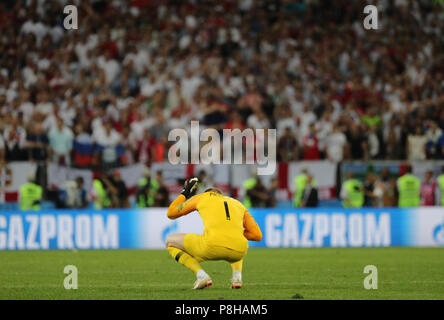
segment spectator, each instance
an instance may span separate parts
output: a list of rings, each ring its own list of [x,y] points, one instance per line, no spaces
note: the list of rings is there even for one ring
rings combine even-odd
[[[380,153],[380,144],[376,125],[374,124],[369,127],[367,136],[367,140],[368,154],[371,160],[372,159],[376,159],[379,157]]]
[[[46,161],[48,157],[49,144],[49,140],[47,135],[44,131],[41,123],[37,122],[32,126],[29,134],[26,139],[27,141],[27,145],[29,149],[29,160],[39,162]]]
[[[262,110],[258,110],[253,113],[248,117],[247,122],[248,127],[255,129],[265,129],[270,128],[270,124],[265,114]]]
[[[309,173],[307,176],[307,184],[302,197],[301,207],[317,207],[318,205],[318,193],[317,188],[313,185],[312,180],[313,182],[313,178]]]
[[[52,160],[59,164],[70,166],[71,164],[71,151],[73,147],[73,134],[71,130],[64,124],[62,118],[57,118],[57,122],[56,127],[52,128],[49,132],[49,145],[51,149],[52,155]]]
[[[348,130],[346,134],[347,136],[347,140],[349,144],[349,156],[350,160],[362,160],[367,159],[367,143],[365,138],[361,131],[360,126],[354,123],[352,123]]]
[[[251,202],[252,207],[257,208],[262,208],[266,207],[267,203],[268,200],[269,202],[269,197],[267,193],[267,189],[266,188],[262,182],[261,179],[257,179],[256,184],[250,189],[246,191],[247,195],[249,198]]]
[[[387,135],[385,141],[385,159],[388,160],[390,159],[395,160],[402,159],[402,146],[394,127],[391,124],[388,130]]]
[[[155,200],[155,195],[159,187],[159,182],[155,179],[151,178],[150,170],[147,166],[143,170],[143,177],[139,179],[137,187],[136,194],[137,207],[141,208],[150,207],[154,206]]]
[[[320,153],[318,143],[318,139],[316,130],[314,122],[309,125],[309,133],[303,137],[302,144],[303,159],[306,160],[319,160],[320,158]]]
[[[118,147],[120,147],[121,137],[119,133],[114,129],[109,121],[105,121],[102,127],[97,128],[96,132],[94,132],[93,137],[96,144],[98,153],[102,164],[104,168],[110,168],[119,165],[120,161],[119,157],[122,155],[122,150]]]
[[[280,138],[284,133],[287,128],[291,130],[292,132],[296,132],[297,128],[297,124],[295,118],[292,113],[291,109],[287,106],[279,108],[278,107],[279,113],[274,117],[277,119],[276,124],[277,133],[277,137]]]
[[[5,127],[3,134],[5,154],[6,161],[19,161],[27,159],[26,154],[26,137],[27,139],[26,131],[23,127],[18,124],[18,120],[13,117],[11,123]]]
[[[443,132],[437,125],[435,121],[431,121],[427,130],[426,131],[425,136],[427,141],[426,142],[426,148],[427,158],[430,159],[434,159],[438,158],[440,154],[439,145],[439,140]]]
[[[0,163],[3,164],[5,160],[5,145],[2,135],[0,135]]]
[[[379,174],[379,178],[377,179],[380,184],[382,184],[382,189],[384,190],[388,190],[390,186],[390,183],[392,179],[390,176],[390,172],[388,167],[384,167],[381,169],[381,173]]]
[[[299,159],[299,152],[297,142],[297,140],[293,134],[290,127],[287,127],[284,131],[283,135],[279,139],[277,149],[278,161],[287,162],[297,160]]]
[[[162,111],[160,109],[156,109],[155,111],[154,109],[154,122],[150,129],[150,135],[152,135],[155,141],[161,141],[162,137],[168,134],[169,129],[166,124],[166,120],[164,116]]]
[[[198,180],[198,186],[197,193],[199,193],[203,192],[213,186],[213,182],[206,171],[202,169],[202,170],[199,171],[197,176]]]
[[[144,130],[143,135],[137,142],[136,159],[140,162],[145,164],[148,165],[155,161],[156,155],[156,145],[157,143],[154,137],[151,136],[150,131],[151,130]]]
[[[373,202],[373,207],[379,208],[384,206],[384,194],[386,190],[386,186],[381,180],[377,179],[376,180],[374,184],[373,197],[374,195]]]
[[[420,196],[421,188],[421,182],[417,177],[412,174],[412,169],[411,165],[407,165],[405,169],[405,174],[398,178],[397,180],[398,202],[398,206],[402,208],[411,207],[419,207],[421,200]]]
[[[261,111],[261,107],[264,100],[262,96],[258,91],[256,85],[252,83],[249,83],[247,93],[238,100],[237,105],[239,111],[245,120],[251,113]]]
[[[396,207],[398,203],[397,194],[397,188],[396,179],[390,179],[388,185],[384,187],[383,202],[383,207],[389,208],[392,207]]]
[[[92,187],[90,191],[90,198],[94,204],[94,209],[99,210],[113,207],[112,197],[116,192],[115,188],[111,185],[107,177],[105,172],[101,172],[100,177],[94,178]]]
[[[129,193],[125,183],[121,178],[120,170],[114,170],[112,175],[109,179],[105,180],[105,183],[108,187],[112,194],[113,202],[115,208],[130,208],[129,201]]]
[[[278,184],[278,179],[276,178],[272,178],[271,181],[270,186],[267,191],[268,195],[268,200],[266,206],[266,207],[271,208],[276,207],[277,200]]]
[[[426,206],[433,206],[437,204],[436,197],[437,182],[433,178],[433,171],[429,170],[425,172],[425,178],[421,185],[421,205]]]
[[[4,139],[6,161],[27,160],[26,145],[28,141],[32,160],[46,160],[48,152],[44,137],[55,123],[56,117],[61,117],[67,127],[75,132],[74,163],[81,166],[102,165],[112,167],[131,159],[149,164],[164,159],[168,147],[167,134],[171,128],[182,127],[188,130],[191,118],[219,129],[241,127],[246,123],[255,128],[278,128],[280,140],[287,127],[291,127],[298,146],[303,146],[301,159],[312,160],[328,158],[358,160],[378,159],[397,160],[444,159],[444,123],[442,73],[444,20],[439,19],[437,7],[424,1],[409,1],[415,15],[407,21],[404,14],[388,14],[383,22],[392,27],[389,32],[375,33],[370,37],[361,29],[361,1],[336,3],[333,12],[329,1],[309,1],[296,5],[287,4],[271,6],[268,2],[256,5],[254,1],[230,1],[224,5],[203,5],[197,1],[152,2],[148,8],[135,1],[108,1],[82,2],[82,34],[64,33],[60,26],[54,26],[54,9],[37,0],[38,5],[2,6],[4,20],[0,45],[5,53],[0,61],[0,126]],[[339,145],[335,148],[327,143],[333,126],[343,127],[346,141],[342,158]],[[405,1],[383,1],[378,4],[384,12],[405,12]],[[90,132],[97,144],[97,159],[90,156]],[[150,141],[139,148],[145,130],[150,132]],[[37,136],[43,140],[35,141],[35,124],[44,124]],[[282,155],[278,157],[299,159],[298,154]],[[138,12],[129,20],[125,18],[127,12]],[[112,134],[104,133],[109,121]],[[387,49],[380,44],[398,44]],[[232,114],[239,115],[239,119],[227,119]],[[309,129],[315,123],[315,136]],[[83,128],[77,132],[76,124],[81,124]],[[280,149],[289,142],[284,138]],[[96,25],[99,14],[101,26]],[[298,20],[290,14],[298,13]]]
[[[53,108],[54,108],[53,104],[50,100],[50,94],[46,90],[37,94],[37,102],[35,108],[36,117],[41,120],[43,120],[48,116],[53,113]]]
[[[219,91],[217,92],[213,98],[207,101],[200,104],[200,110],[203,114],[202,121],[204,125],[218,129],[223,128],[225,123],[227,122],[227,117],[226,115],[229,110],[228,106],[222,102]],[[264,118],[263,121],[267,121]]]
[[[310,128],[313,124],[314,127],[317,118],[314,112],[310,109],[309,104],[306,103],[303,108],[303,112],[300,117],[299,122],[300,120],[299,136],[302,140],[305,136],[310,135]]]
[[[319,149],[321,153],[321,157],[324,158],[328,158],[326,154],[327,143],[327,139],[332,132],[333,128],[333,124],[331,120],[331,115],[330,111],[325,111],[320,118],[315,124],[317,135],[319,142]]]
[[[238,129],[242,131],[245,129],[245,123],[243,122],[241,117],[239,113],[237,112],[233,112],[230,114],[230,118],[228,122],[226,123],[225,128],[226,129],[232,129],[230,130]]]
[[[35,173],[29,173],[27,177],[27,183],[20,186],[19,195],[19,204],[20,210],[24,211],[35,210],[40,210],[43,193],[42,187],[35,182],[36,178]]]
[[[70,180],[65,182],[62,186],[61,190],[59,190],[59,203],[58,208],[74,208],[79,209],[88,207],[88,202],[87,193],[84,187],[84,179],[80,176],[74,180]]]
[[[80,123],[75,126],[75,138],[73,144],[73,152],[74,164],[79,167],[87,167],[91,165],[93,160],[94,148],[94,142],[91,135],[85,130],[83,125]]]
[[[344,150],[347,142],[345,134],[341,131],[340,127],[335,123],[333,126],[332,132],[327,136],[326,141],[326,154],[328,159],[333,162],[341,162],[344,157]]]
[[[444,206],[444,166],[442,166],[440,172],[440,174],[437,179],[437,193],[436,197],[437,201],[436,200],[437,205]]]
[[[154,196],[155,199],[154,204],[155,207],[168,207],[170,204],[169,193],[168,189],[163,180],[163,176],[161,171],[157,171],[156,174],[156,178],[155,178],[159,186],[157,191]]]
[[[57,117],[61,117],[71,130],[79,118],[92,117],[94,136],[106,117],[114,119],[114,128],[126,138],[133,136],[132,124],[143,121],[143,130],[155,127],[151,133],[156,141],[156,149],[165,150],[165,131],[172,127],[188,127],[190,118],[223,128],[228,112],[240,113],[242,121],[250,119],[248,124],[253,127],[278,128],[280,138],[287,126],[296,131],[299,145],[309,133],[310,123],[316,123],[320,158],[328,158],[326,140],[333,124],[346,127],[347,150],[345,157],[358,160],[384,157],[388,159],[406,159],[405,148],[408,129],[413,125],[434,122],[428,131],[427,158],[442,158],[441,150],[435,148],[444,125],[442,107],[443,96],[439,84],[441,55],[437,53],[442,39],[432,30],[438,30],[443,22],[434,18],[433,6],[415,5],[415,19],[407,24],[400,15],[389,15],[387,23],[396,26],[389,34],[379,34],[369,40],[363,32],[355,32],[358,15],[331,16],[329,5],[317,1],[304,4],[303,11],[315,13],[301,16],[301,24],[311,27],[296,36],[291,27],[288,6],[277,6],[271,14],[268,5],[254,7],[256,15],[261,17],[260,30],[250,22],[243,3],[220,7],[214,6],[185,15],[180,14],[191,3],[187,0],[175,6],[168,4],[162,10],[154,3],[150,21],[140,24],[143,14],[135,16],[128,39],[124,32],[125,22],[116,18],[131,10],[133,3],[118,0],[99,6],[82,4],[85,12],[84,33],[78,37],[71,37],[47,22],[53,12],[49,6],[39,6],[39,14],[30,6],[9,6],[7,17],[11,17],[0,44],[8,51],[8,59],[1,62],[0,98],[1,114],[24,120],[20,125],[25,127],[33,121],[44,122],[44,130],[50,127]],[[394,43],[402,38],[409,51],[409,58],[400,57],[400,50],[376,50],[381,42]],[[233,22],[228,33],[221,24],[200,23],[217,14]],[[125,143],[126,159],[136,159],[138,151],[131,143]],[[380,5],[387,12],[396,12],[399,2],[386,1]],[[175,20],[175,28],[158,29],[159,22]],[[95,16],[100,13],[105,28],[94,28]],[[331,22],[341,26],[343,33],[335,33],[327,27]],[[348,12],[357,12],[360,6],[356,4],[347,4]],[[350,59],[361,61],[365,67],[359,68]],[[155,122],[150,116],[161,110],[164,121],[156,113]],[[345,4],[336,4],[337,13],[344,9]],[[416,33],[419,24],[428,32]],[[86,130],[90,124],[81,121]]]
[[[408,137],[408,159],[412,161],[415,160],[425,160],[426,158],[426,145],[427,139],[424,135],[422,131],[422,128],[418,125],[415,129],[415,130],[414,134],[410,134]]]
[[[367,207],[371,207],[375,206],[375,199],[376,201],[379,195],[375,194],[376,176],[373,172],[368,172],[365,178],[363,188],[364,186],[364,206]]]
[[[19,112],[22,116],[25,124],[29,123],[33,115],[34,111],[34,105],[30,99],[30,92],[27,90],[23,90],[20,92],[19,101],[20,101]]]
[[[108,84],[112,83],[115,78],[116,78],[120,71],[120,64],[114,59],[113,58],[113,53],[109,51],[106,51],[104,56],[100,56],[98,59],[98,66],[103,70],[105,74],[106,82]]]
[[[362,182],[354,178],[354,172],[346,172],[346,180],[343,182],[340,193],[340,198],[342,199],[342,203],[344,208],[361,208],[364,204],[364,188]]]
[[[395,206],[395,192],[396,184],[395,180],[390,178],[390,173],[387,167],[383,167],[379,176],[375,176],[375,179],[373,195],[374,195],[373,202],[373,207],[387,207],[385,206],[391,207]]]
[[[438,140],[437,146],[438,150],[439,158],[443,159],[444,157],[444,132]]]

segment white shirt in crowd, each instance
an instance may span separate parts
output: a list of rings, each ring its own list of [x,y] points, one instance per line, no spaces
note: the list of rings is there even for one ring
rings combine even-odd
[[[135,69],[138,73],[142,73],[145,68],[149,65],[150,61],[150,57],[148,51],[143,49],[138,49],[136,53],[132,52],[128,53],[125,57],[123,61],[124,66],[125,65],[131,62],[134,64]]]
[[[103,162],[108,163],[113,162],[117,160],[117,151],[115,147],[121,142],[121,135],[114,129],[110,130],[109,135],[103,127],[97,129],[93,137],[96,143],[104,148],[102,152],[102,158]]]
[[[140,91],[143,96],[150,97],[152,97],[156,91],[160,89],[161,88],[158,82],[153,79],[143,79],[141,80]]]
[[[340,132],[332,132],[326,139],[326,148],[329,159],[330,159],[335,162],[339,162],[343,160],[344,152],[344,147],[346,143],[346,137],[344,133]]]
[[[31,118],[33,114],[34,110],[34,105],[33,103],[28,101],[23,103],[19,106],[19,111],[22,113],[24,122],[27,123]]]
[[[251,114],[247,119],[247,125],[255,129],[265,129],[270,128],[270,123],[268,119],[266,118],[259,119],[256,114]]]
[[[297,125],[295,119],[292,117],[288,117],[290,118],[286,118],[277,120],[276,124],[277,134],[277,138],[279,138],[283,135],[286,128],[290,128],[291,131],[294,132],[297,130]]]
[[[95,130],[93,135],[94,141],[100,145],[105,146],[116,146],[120,143],[121,139],[120,135],[115,129],[111,129],[110,133],[108,135],[103,127],[101,127],[96,130]]]
[[[195,92],[197,88],[198,88],[202,81],[199,77],[195,76],[194,76],[186,78],[181,81],[182,89],[182,95],[188,102],[192,100]]]
[[[309,132],[309,128],[310,124],[316,121],[316,116],[313,112],[309,111],[301,114],[300,120],[301,120],[299,136],[300,142],[301,142],[303,137],[307,135]]]
[[[46,116],[52,113],[53,113],[53,104],[50,102],[41,102],[37,104],[35,108],[36,111]]]
[[[1,134],[0,137],[0,150],[3,150],[5,147],[5,143],[3,138]]]
[[[116,78],[120,71],[120,64],[114,59],[108,59],[108,60],[102,56],[98,58],[98,66],[102,69],[104,70],[107,83],[110,83]]]
[[[74,50],[76,54],[79,61],[81,67],[85,68],[90,67],[91,63],[91,60],[88,54],[88,51],[93,48],[91,48],[88,42],[80,42],[75,45]]]
[[[11,130],[11,126],[7,125],[4,130],[3,135],[5,146],[6,146],[10,149],[13,149],[16,145],[20,148],[24,148],[26,145],[26,130],[22,127],[21,126],[17,127],[16,131],[14,135],[10,135]]]
[[[46,25],[39,21],[35,22],[31,20],[27,20],[22,26],[21,32],[26,34],[31,33],[35,35],[37,43],[40,44],[41,39],[46,35],[48,31],[48,27]]]
[[[318,146],[320,150],[325,150],[327,142],[326,141],[327,138],[330,134],[332,132],[333,126],[332,122],[328,120],[322,119],[320,121],[316,122],[317,135],[319,142]]]
[[[409,150],[408,159],[411,160],[425,160],[426,156],[425,151],[425,147],[427,140],[426,136],[422,135],[409,135],[408,138],[408,152]]]

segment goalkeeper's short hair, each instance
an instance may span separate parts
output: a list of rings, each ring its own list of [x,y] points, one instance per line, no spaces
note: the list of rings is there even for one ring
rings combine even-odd
[[[207,189],[203,192],[214,192],[222,195],[223,193],[221,190],[215,187],[211,187]]]

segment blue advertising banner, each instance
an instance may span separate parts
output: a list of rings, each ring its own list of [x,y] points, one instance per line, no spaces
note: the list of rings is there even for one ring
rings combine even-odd
[[[255,209],[254,216],[264,233],[263,241],[250,246],[272,247],[373,247],[396,246],[408,246],[415,245],[412,236],[414,212],[402,210],[352,210],[325,210],[320,209],[308,210],[271,210]]]
[[[261,228],[264,238],[259,242],[250,241],[250,247],[267,247],[271,248],[286,247],[349,247],[430,246],[444,246],[444,209],[437,207],[432,208],[398,209],[344,209],[340,208],[294,209],[252,209],[251,213]],[[167,235],[175,233],[203,233],[203,224],[198,213],[194,212],[176,220],[168,220],[165,207],[140,210],[55,210],[24,212],[16,211],[0,212],[0,250],[85,249],[163,249]]]

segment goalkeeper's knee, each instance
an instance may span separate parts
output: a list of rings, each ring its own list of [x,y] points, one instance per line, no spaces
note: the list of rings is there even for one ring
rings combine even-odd
[[[181,250],[177,248],[169,246],[167,249],[169,253],[175,260],[179,262],[180,257],[183,255],[184,251]]]

